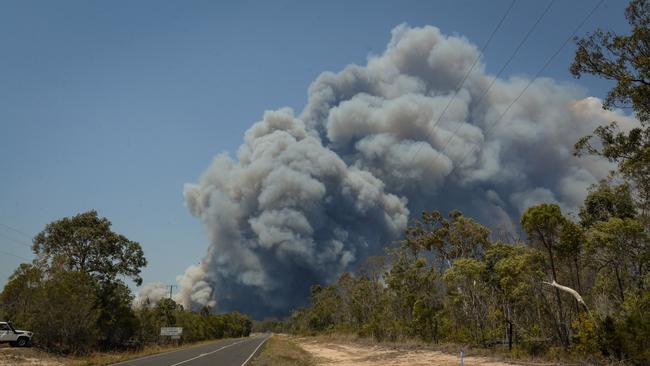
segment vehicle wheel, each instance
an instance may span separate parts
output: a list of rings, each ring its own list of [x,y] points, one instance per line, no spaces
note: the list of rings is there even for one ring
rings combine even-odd
[[[26,347],[28,343],[28,339],[25,337],[21,337],[16,341],[16,345],[19,347]]]

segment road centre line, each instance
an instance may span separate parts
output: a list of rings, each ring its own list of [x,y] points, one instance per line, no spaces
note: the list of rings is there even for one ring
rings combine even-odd
[[[201,358],[215,353],[226,348],[242,343],[246,341],[250,341],[252,339],[245,339],[240,341],[239,341],[222,347],[216,350],[206,353],[201,354],[192,358],[176,363],[169,366],[176,366]]]
[[[197,346],[185,348],[186,349],[177,349],[163,352],[150,355],[138,358],[123,361],[113,364],[108,365],[111,366],[115,366],[129,363],[147,359],[155,357],[157,357],[165,355],[172,353],[179,352],[190,349],[195,348],[201,347],[203,345],[197,345]],[[240,341],[233,344],[227,345],[229,346],[251,339],[245,339]],[[219,350],[222,348],[218,349]]]

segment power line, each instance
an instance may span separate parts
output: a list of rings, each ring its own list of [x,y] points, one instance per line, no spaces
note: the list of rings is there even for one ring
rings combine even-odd
[[[0,232],[0,236],[1,236],[11,241],[16,244],[19,244],[23,246],[27,247],[31,249],[32,247],[31,245],[21,240],[16,239],[12,237]]]
[[[429,132],[433,132],[433,131],[440,122],[448,109],[455,99],[458,93],[473,70],[480,59],[481,56],[487,48],[496,33],[503,23],[509,13],[512,9],[514,5],[516,0],[512,0],[508,8],[495,27],[469,69],[457,86],[454,91],[454,93],[447,104],[439,115],[435,123],[429,128]],[[410,164],[411,166],[421,149],[424,144],[419,144],[418,148],[414,154]]]
[[[27,238],[32,239],[32,235],[30,235],[20,230],[8,225],[1,223],[0,222],[0,226],[2,226],[19,234]]]
[[[576,27],[571,34],[551,56],[524,88],[522,90],[519,94],[508,106],[492,125],[488,127],[484,134],[486,137],[491,131],[503,118],[510,110],[513,106],[544,71],[557,56],[571,39],[572,39],[578,31],[595,12],[604,2],[606,0],[600,0]],[[455,164],[449,175],[455,172],[457,166],[461,166],[468,157],[471,151],[468,151],[461,160],[459,164]]]
[[[476,107],[480,106],[484,99],[495,83],[511,62],[536,28],[541,21],[545,16],[553,5],[555,0],[551,0],[545,9],[540,15],[513,51],[507,60],[502,66],[495,77],[493,78],[491,82],[476,102]],[[444,145],[439,154],[436,155],[432,164],[436,162],[439,155],[443,155],[451,141],[456,135],[457,137],[459,131],[464,125],[459,123]]]
[[[1,250],[0,249],[0,253],[11,256],[24,260],[28,261],[32,261],[30,259],[8,252]]]

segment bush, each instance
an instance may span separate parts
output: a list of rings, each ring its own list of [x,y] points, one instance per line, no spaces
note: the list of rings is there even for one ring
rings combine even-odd
[[[56,271],[40,287],[33,298],[34,304],[31,314],[25,314],[20,317],[30,318],[28,325],[35,334],[34,341],[47,349],[62,353],[72,353],[76,354],[88,352],[93,348],[99,335],[99,331],[96,326],[99,316],[99,312],[95,305],[97,300],[95,294],[97,283],[85,273],[73,271]]]

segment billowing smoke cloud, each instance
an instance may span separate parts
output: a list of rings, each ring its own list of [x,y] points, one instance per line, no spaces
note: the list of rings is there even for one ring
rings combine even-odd
[[[410,215],[425,209],[459,209],[490,224],[512,230],[519,214],[528,206],[540,202],[557,202],[570,211],[581,203],[587,187],[606,175],[612,167],[602,160],[572,157],[573,143],[598,125],[615,120],[636,123],[619,112],[602,111],[600,100],[585,97],[582,89],[543,78],[535,82],[496,126],[492,126],[530,80],[522,76],[498,80],[487,90],[494,77],[485,73],[483,64],[477,64],[442,117],[442,113],[478,55],[477,47],[463,37],[445,36],[435,27],[412,28],[403,24],[393,29],[391,41],[382,55],[370,56],[366,66],[350,65],[338,73],[325,72],[310,86],[308,103],[300,115],[287,108],[268,112],[247,131],[236,158],[219,154],[197,184],[186,184],[184,192],[189,211],[203,222],[211,243],[200,265],[190,267],[179,279],[182,286],[180,299],[186,306],[217,305],[220,310],[240,310],[257,316],[280,315],[305,302],[310,284],[328,282],[401,236]]]
[[[137,308],[148,304],[150,305],[154,305],[161,299],[169,296],[169,285],[165,284],[161,282],[153,282],[144,285],[138,292],[133,305]],[[177,297],[174,299],[179,300],[179,298]]]

